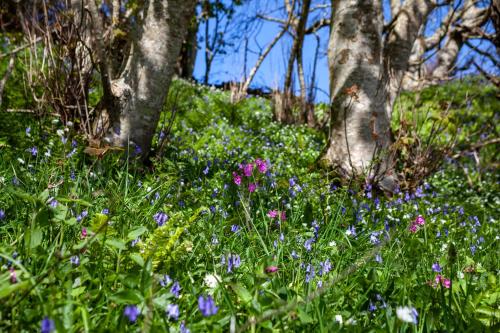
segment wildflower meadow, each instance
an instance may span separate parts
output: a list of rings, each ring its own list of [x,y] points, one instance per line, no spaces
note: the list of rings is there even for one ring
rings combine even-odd
[[[431,332],[497,332],[500,327],[499,236],[500,198],[499,169],[475,166],[473,156],[462,156],[444,161],[438,171],[413,188],[399,189],[390,197],[365,183],[343,184],[333,175],[315,166],[324,143],[324,134],[305,126],[288,126],[272,122],[269,101],[252,97],[231,105],[228,94],[176,80],[170,96],[190,96],[176,99],[178,115],[170,131],[162,120],[154,144],[163,147],[150,166],[137,163],[133,153],[126,155],[119,149],[91,155],[79,134],[57,117],[36,119],[32,115],[10,114],[0,125],[0,331],[5,332]],[[498,109],[490,116],[483,103],[495,103],[485,94],[470,106],[485,112],[474,126],[497,122],[493,131],[498,131]],[[444,97],[452,86],[439,88]],[[472,126],[462,136],[474,135]]]

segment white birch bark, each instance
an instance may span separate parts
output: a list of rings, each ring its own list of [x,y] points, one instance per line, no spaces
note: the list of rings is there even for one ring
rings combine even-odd
[[[138,147],[143,156],[147,158],[151,145],[151,141],[156,129],[160,114],[163,108],[179,52],[188,26],[188,22],[196,0],[151,0],[144,2],[142,16],[138,18],[138,21],[127,63],[119,78],[111,82],[112,92],[116,100],[115,109],[110,112],[112,131],[108,137],[115,145],[129,146],[133,149]]]

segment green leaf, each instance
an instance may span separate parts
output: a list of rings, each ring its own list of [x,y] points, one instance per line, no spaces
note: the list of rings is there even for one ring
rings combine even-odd
[[[134,240],[136,239],[143,234],[148,231],[146,227],[142,226],[141,226],[132,230],[128,233],[127,238],[129,240]]]
[[[41,229],[37,228],[31,231],[30,248],[32,249],[40,245],[42,241],[43,237],[43,233]]]
[[[105,244],[111,247],[121,250],[126,250],[126,245],[123,241],[116,239],[107,239],[105,242]]]
[[[144,260],[140,254],[136,253],[133,253],[129,255],[130,259],[132,260],[140,266],[143,267],[144,265]]]
[[[251,294],[243,285],[239,284],[232,284],[231,287],[238,297],[240,301],[244,304],[247,304],[251,302],[253,298],[253,297]]]
[[[304,324],[312,323],[314,321],[312,317],[305,312],[300,306],[298,309],[298,316],[301,323]]]
[[[3,284],[0,288],[0,299],[1,299],[8,296],[12,293],[25,288],[29,286],[29,281],[24,281],[12,284],[10,281],[6,284]]]
[[[119,304],[137,304],[141,302],[142,302],[142,298],[140,294],[136,291],[130,290],[125,290],[110,296],[110,300],[111,300]]]

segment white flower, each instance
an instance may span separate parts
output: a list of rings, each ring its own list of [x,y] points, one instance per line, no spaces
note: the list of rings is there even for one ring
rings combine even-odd
[[[57,135],[61,137],[64,135],[64,131],[60,129],[59,128],[56,132]]]
[[[25,164],[24,160],[20,158],[17,159],[20,164]]]
[[[414,308],[406,306],[404,307],[397,307],[396,311],[397,317],[401,320],[405,322],[416,324],[417,324],[417,319],[418,313],[415,308]]]
[[[338,314],[336,315],[335,316],[335,321],[339,323],[341,325],[343,324],[343,320],[342,315]]]
[[[335,241],[331,241],[328,245],[331,247],[336,247],[337,245]]]
[[[220,277],[215,274],[209,274],[205,276],[204,281],[205,285],[209,288],[211,289],[215,289],[218,285],[220,280]]]

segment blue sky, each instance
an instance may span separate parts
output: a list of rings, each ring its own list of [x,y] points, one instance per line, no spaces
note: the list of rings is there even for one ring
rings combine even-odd
[[[232,26],[228,32],[235,46],[226,48],[227,54],[217,56],[213,63],[209,82],[216,83],[227,81],[241,81],[243,77],[244,59],[244,37],[241,32],[236,26]],[[292,39],[289,35],[285,35],[268,56],[260,68],[251,86],[260,87],[275,88],[283,86],[286,64],[292,43]],[[259,27],[249,37],[249,47],[253,52],[247,52],[247,72],[252,68],[258,57],[259,47],[265,48],[279,31],[280,27],[277,23],[260,20]],[[325,27],[318,34],[321,40],[320,47],[320,57],[317,65],[315,86],[317,86],[316,101],[328,101],[328,89],[329,83],[327,61],[326,56],[329,28]],[[257,12],[284,19],[283,10],[278,10],[282,4],[283,0],[249,0],[246,5],[237,8],[238,20],[254,16]],[[306,80],[310,80],[316,45],[316,38],[310,35],[306,37],[303,51],[304,65]],[[479,63],[483,63],[486,68],[498,75],[498,69],[488,60],[478,56],[475,52],[465,45],[460,52],[459,61],[459,66],[464,64],[471,56],[476,57]],[[444,6],[434,12],[426,28],[426,35],[432,34],[439,26],[442,17],[446,16],[447,10]],[[205,62],[203,48],[200,44],[196,61],[194,76],[198,79],[202,79],[205,69]],[[321,17],[330,17],[330,9],[316,9],[310,16],[310,23]],[[471,40],[471,44],[483,50],[491,48],[493,44],[477,40]],[[384,1],[384,14],[386,18],[390,19],[390,11],[386,1]],[[311,9],[320,4],[329,4],[329,0],[313,1]],[[199,28],[199,35],[202,39],[204,29]],[[474,72],[470,70],[459,75]],[[297,90],[299,84],[295,83],[295,87]],[[492,29],[491,25],[488,30]]]

